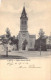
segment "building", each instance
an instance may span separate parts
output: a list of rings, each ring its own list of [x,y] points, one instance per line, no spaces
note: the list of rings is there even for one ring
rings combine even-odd
[[[46,42],[46,44],[50,44],[51,46],[51,36],[48,36]]]
[[[19,50],[34,50],[35,42],[36,36],[34,35],[30,35],[28,31],[28,19],[27,14],[24,6],[23,9],[23,10],[21,14],[20,21],[20,30],[18,36],[17,35],[19,42]]]
[[[46,41],[47,49],[51,49],[51,35],[49,36],[48,36]]]

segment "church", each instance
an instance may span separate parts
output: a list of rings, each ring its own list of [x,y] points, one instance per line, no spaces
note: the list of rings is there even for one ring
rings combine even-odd
[[[35,43],[36,37],[35,35],[30,35],[28,31],[28,19],[27,14],[25,8],[25,7],[24,5],[23,10],[21,14],[20,21],[20,30],[17,36],[17,37],[19,41],[19,50],[34,50]]]

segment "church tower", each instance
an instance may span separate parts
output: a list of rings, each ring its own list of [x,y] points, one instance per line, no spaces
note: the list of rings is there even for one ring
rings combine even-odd
[[[29,35],[28,28],[28,19],[27,14],[25,9],[25,5],[23,8],[22,14],[21,12],[20,23],[20,30],[18,35],[19,45],[19,50],[25,50],[34,49],[35,37],[34,35]]]
[[[20,21],[20,31],[27,31],[28,26],[27,25],[28,18],[25,10],[25,6],[24,5],[23,10],[21,14]]]

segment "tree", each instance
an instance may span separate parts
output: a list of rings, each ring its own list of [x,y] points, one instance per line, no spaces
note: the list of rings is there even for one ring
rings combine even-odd
[[[17,39],[15,39],[15,43],[17,48],[18,51],[19,49],[19,40]]]
[[[8,45],[7,47],[8,41],[8,37],[7,39],[5,35],[4,35],[2,36],[1,37],[3,46],[4,46],[6,53],[7,58],[8,56]]]
[[[39,38],[43,38],[45,36],[44,33],[43,29],[40,29],[39,34]]]
[[[19,48],[19,42],[18,38],[14,38],[16,37],[14,36],[10,38],[11,42],[10,44],[12,45],[16,45],[17,51]]]
[[[39,41],[40,45],[39,43],[40,47],[40,56],[41,54],[41,50],[46,50],[46,36],[43,34],[45,34],[43,30],[44,29],[40,29],[39,34]]]
[[[44,29],[40,29],[39,33],[39,37],[35,42],[35,50],[36,50],[40,51],[40,55],[41,55],[41,51],[46,51],[47,50],[46,45],[46,39],[47,37],[43,34],[45,34],[43,30]]]
[[[6,31],[6,37],[9,38],[11,37],[11,34],[9,28],[7,28]]]

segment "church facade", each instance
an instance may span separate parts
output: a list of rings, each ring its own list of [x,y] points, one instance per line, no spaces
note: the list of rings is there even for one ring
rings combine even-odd
[[[24,6],[23,9],[23,10],[21,14],[20,21],[20,30],[18,36],[17,35],[19,42],[19,50],[34,50],[35,43],[36,37],[35,35],[30,35],[28,31],[28,19],[27,14]]]

